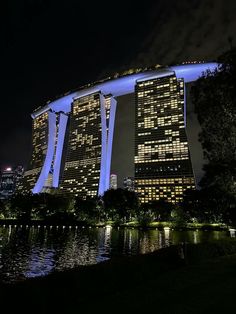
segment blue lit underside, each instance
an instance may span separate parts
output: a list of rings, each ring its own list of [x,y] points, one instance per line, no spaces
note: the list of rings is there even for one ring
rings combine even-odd
[[[109,119],[108,136],[107,143],[106,162],[106,172],[105,185],[105,189],[104,191],[108,190],[110,186],[110,174],[111,162],[112,152],[113,136],[114,132],[115,118],[117,102],[113,97],[111,97],[110,114]]]
[[[44,163],[39,177],[32,191],[32,193],[40,193],[42,190],[45,182],[48,176],[51,167],[54,154],[54,150],[56,137],[56,114],[52,112],[48,112],[48,130],[49,128],[48,140],[47,151]]]
[[[199,64],[195,64],[181,65],[170,67],[168,68],[171,70],[175,72],[177,78],[183,78],[186,84],[187,83],[192,82],[197,80],[206,70],[214,71],[218,66],[218,64],[216,63],[203,63]]]
[[[116,108],[116,104],[117,104],[116,100],[112,97],[110,99],[110,108],[109,121],[109,125],[107,125],[106,117],[105,98],[101,93],[100,96],[101,119],[102,133],[102,143],[101,158],[100,173],[99,184],[98,195],[103,195],[105,191],[109,189],[110,183],[110,175],[111,159],[112,147],[114,128]]]
[[[68,113],[71,109],[71,104],[74,98],[78,98],[94,93],[99,89],[103,95],[111,94],[115,97],[120,96],[134,92],[135,84],[137,80],[142,79],[147,79],[151,77],[151,76],[160,77],[170,72],[174,71],[177,78],[183,78],[186,83],[192,82],[196,80],[207,70],[214,71],[218,67],[217,63],[211,63],[190,64],[173,66],[153,71],[141,72],[142,73],[133,74],[101,83],[89,88],[78,91],[62,97],[50,103],[36,112],[32,113],[33,118],[50,109],[56,112],[63,111]]]
[[[103,195],[104,191],[105,191],[106,171],[106,151],[107,135],[106,116],[105,103],[105,99],[103,95],[101,93],[100,96],[100,103],[101,123],[101,127],[102,137],[101,135],[102,141],[101,158],[100,171],[99,186],[98,191],[98,195]]]
[[[57,144],[54,162],[53,181],[53,182],[52,186],[56,188],[57,187],[59,186],[59,177],[60,173],[61,161],[64,143],[64,141],[66,129],[68,118],[68,116],[62,113],[60,113],[59,121],[58,132]]]

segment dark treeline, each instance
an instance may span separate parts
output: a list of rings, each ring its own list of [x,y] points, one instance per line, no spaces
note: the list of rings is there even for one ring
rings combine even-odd
[[[199,139],[202,145],[206,163],[204,166],[204,175],[200,183],[201,190],[190,193],[187,198],[185,197],[184,202],[193,217],[198,209],[202,214],[207,213],[211,220],[220,220],[235,224],[236,218],[236,119],[236,48],[232,48],[218,58],[218,68],[213,72],[208,71],[201,76],[196,82],[192,88],[191,93],[194,106],[201,128],[201,132],[199,135]],[[188,197],[193,200],[188,202]]]
[[[72,223],[95,224],[110,221],[118,225],[129,222],[136,222],[141,225],[147,225],[152,222],[171,222],[174,224],[184,226],[188,223],[217,223],[236,224],[236,204],[235,199],[221,194],[221,191],[213,187],[208,189],[196,190],[186,190],[182,202],[178,204],[169,203],[164,200],[154,201],[144,204],[140,204],[136,193],[121,189],[106,191],[103,197],[99,197],[83,199],[77,197],[73,198],[57,194],[16,194],[9,200],[4,202],[0,201],[0,219],[16,219],[22,222],[28,222],[32,220],[40,220],[50,223]]]

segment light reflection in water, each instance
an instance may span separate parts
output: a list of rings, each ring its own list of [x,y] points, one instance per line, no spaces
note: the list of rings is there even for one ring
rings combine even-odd
[[[72,268],[81,265],[93,264],[101,262],[114,256],[142,254],[148,253],[167,246],[185,241],[189,243],[196,243],[220,239],[231,236],[231,232],[213,231],[209,232],[195,231],[174,231],[169,228],[160,231],[156,230],[118,229],[107,226],[104,228],[92,228],[42,227],[26,227],[22,226],[0,227],[0,279],[9,281],[27,277],[43,276],[54,270],[62,270],[68,268]]]
[[[198,236],[197,231],[193,231],[193,241],[196,245],[198,242]]]
[[[8,230],[8,235],[7,242],[9,242],[11,234],[11,229],[12,231],[11,225],[9,225]]]
[[[164,231],[165,245],[168,246],[170,245],[170,228],[168,227],[164,227]]]
[[[111,235],[111,233],[112,227],[108,225],[105,227],[104,243],[104,244],[106,247],[110,247]]]
[[[230,233],[230,237],[234,238],[235,237],[235,233],[236,229],[231,228],[230,230],[229,228]]]

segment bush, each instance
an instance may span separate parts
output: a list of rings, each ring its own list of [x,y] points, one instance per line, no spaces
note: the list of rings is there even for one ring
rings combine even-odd
[[[179,228],[186,227],[187,225],[187,220],[186,215],[182,209],[183,208],[177,207],[176,208],[172,210],[171,215],[172,226],[175,228]]]
[[[147,227],[153,220],[153,214],[149,211],[143,212],[145,211],[142,211],[138,214],[137,219],[139,224],[143,227]]]

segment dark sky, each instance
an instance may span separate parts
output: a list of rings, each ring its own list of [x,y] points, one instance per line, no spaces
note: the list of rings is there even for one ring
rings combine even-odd
[[[0,123],[0,166],[26,164],[30,157],[31,129],[31,119],[30,114],[34,109],[60,94],[103,76],[133,66],[142,66],[154,64],[173,64],[188,60],[214,60],[222,52],[229,48],[228,36],[234,37],[236,26],[236,0],[167,0],[145,1],[117,1],[105,3],[100,1],[58,0],[7,0],[1,20],[1,85],[2,89]]]

